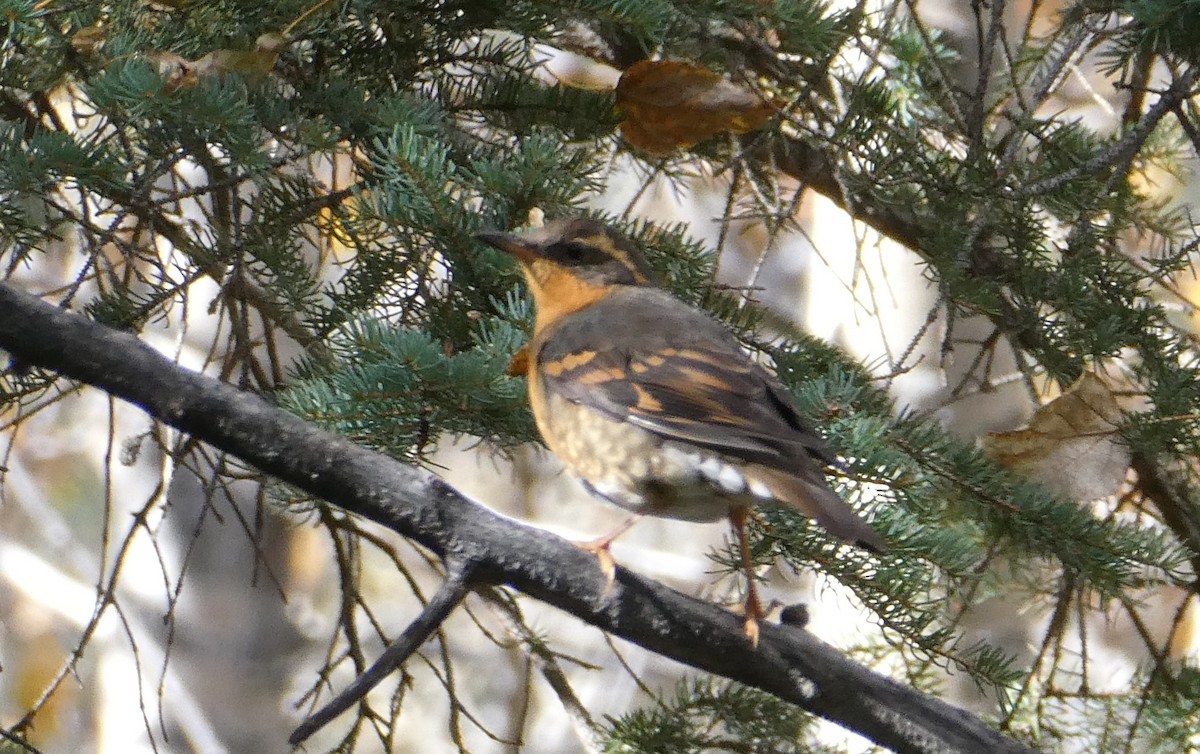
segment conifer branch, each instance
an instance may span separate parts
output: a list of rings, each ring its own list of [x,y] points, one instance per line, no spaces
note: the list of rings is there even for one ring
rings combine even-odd
[[[462,495],[428,471],[402,464],[313,426],[254,395],[179,366],[130,334],[115,331],[53,306],[6,284],[0,284],[0,345],[22,364],[49,369],[138,405],[154,417],[307,492],[401,533],[472,575],[472,582],[508,585],[591,624],[678,662],[755,687],[857,732],[886,747],[905,754],[1028,754],[1035,751],[992,730],[979,718],[876,673],[852,661],[802,629],[765,624],[757,650],[744,639],[740,618],[710,603],[686,596],[620,567],[610,590],[593,557],[561,538],[498,515]]]

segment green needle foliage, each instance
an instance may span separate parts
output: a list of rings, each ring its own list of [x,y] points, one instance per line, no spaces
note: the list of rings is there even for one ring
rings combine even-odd
[[[1198,244],[1188,206],[1153,193],[1153,181],[1189,177],[1200,141],[1196,103],[1200,3],[1182,0],[1065,3],[1063,14],[1007,23],[1003,2],[968,4],[976,34],[966,40],[927,26],[906,3],[861,4],[841,11],[817,0],[671,2],[667,0],[357,0],[335,3],[229,0],[0,1],[0,270],[22,281],[31,269],[69,270],[54,301],[135,333],[203,308],[220,315],[222,339],[210,358],[220,375],[358,441],[410,462],[425,463],[440,441],[464,435],[504,451],[536,439],[521,380],[507,374],[532,319],[512,260],[474,239],[476,231],[519,227],[536,208],[549,216],[589,212],[623,229],[643,248],[663,285],[726,321],[770,362],[845,463],[836,484],[893,545],[886,558],[848,550],[796,516],[770,510],[753,535],[756,559],[821,571],[847,587],[882,628],[881,639],[852,650],[933,694],[946,693],[946,669],[964,675],[994,701],[994,723],[1048,751],[1180,751],[1200,723],[1196,673],[1149,636],[1141,665],[1123,689],[1093,692],[1083,627],[1053,620],[1030,657],[961,627],[972,606],[993,600],[1098,619],[1196,589],[1200,523],[1200,369],[1194,324],[1181,308]],[[1120,430],[1135,459],[1127,499],[1102,513],[999,466],[928,413],[895,407],[879,378],[835,348],[792,332],[779,318],[714,285],[715,258],[687,227],[584,210],[588,199],[605,193],[614,163],[680,186],[699,160],[730,185],[725,221],[751,216],[775,231],[793,224],[795,184],[827,195],[858,220],[915,251],[936,292],[945,353],[976,360],[963,384],[987,393],[994,385],[993,356],[1011,354],[1028,386],[1069,385],[1084,371],[1119,362],[1149,410],[1126,416]],[[613,93],[555,83],[542,64],[551,47],[619,67],[650,57],[702,64],[772,100],[778,114],[752,134],[722,136],[667,155],[645,155],[620,140]],[[693,677],[640,708],[596,726],[613,752],[819,751],[812,719],[756,691]],[[1102,129],[1067,112],[1060,95],[1072,76],[1105,78],[1122,92],[1115,125]],[[11,403],[50,396],[53,380],[16,366],[0,386]],[[983,322],[994,334],[984,345],[954,335],[962,322]],[[269,33],[286,38],[281,50],[261,44]],[[714,558],[734,571],[735,551]]]
[[[610,751],[644,752],[654,754],[735,750],[744,742],[751,742],[762,751],[799,754],[826,751],[800,742],[813,725],[812,717],[797,713],[795,708],[759,691],[727,683],[720,683],[707,679],[695,679],[677,684],[673,695],[664,695],[658,706],[608,721],[606,733],[610,739]]]

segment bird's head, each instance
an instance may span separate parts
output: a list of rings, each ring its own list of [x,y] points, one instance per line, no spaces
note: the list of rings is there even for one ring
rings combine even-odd
[[[509,254],[519,261],[536,296],[572,278],[585,285],[605,288],[614,285],[651,285],[652,280],[642,253],[625,237],[598,221],[580,217],[556,220],[525,234],[486,232],[476,235],[479,239]]]

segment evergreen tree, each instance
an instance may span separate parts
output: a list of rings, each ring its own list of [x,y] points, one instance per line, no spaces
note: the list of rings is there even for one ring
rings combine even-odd
[[[521,380],[508,374],[532,318],[512,261],[473,238],[477,231],[522,227],[532,216],[593,213],[629,234],[673,293],[720,316],[775,370],[847,465],[837,484],[894,547],[884,558],[848,549],[797,517],[768,511],[754,533],[757,559],[822,571],[848,589],[882,630],[850,655],[930,697],[952,694],[948,677],[969,678],[983,693],[988,724],[1041,751],[1177,752],[1195,743],[1198,676],[1185,655],[1200,556],[1199,377],[1192,298],[1195,237],[1188,204],[1155,188],[1188,178],[1200,145],[1197,93],[1200,6],[1191,0],[971,3],[964,32],[941,31],[911,3],[596,1],[313,2],[0,0],[0,239],[6,280],[64,309],[152,341],[166,332],[182,343],[205,312],[217,323],[202,362],[211,374],[408,465],[429,467],[438,444],[465,435],[505,454],[536,439]],[[723,186],[722,241],[751,224],[772,240],[796,229],[798,205],[812,193],[833,202],[866,233],[915,252],[934,292],[925,327],[885,363],[862,364],[737,291],[715,284],[715,252],[685,225],[586,209],[616,175],[615,165],[658,185],[688,187],[699,175]],[[414,595],[441,566],[433,556],[419,573],[334,490],[278,473],[291,487],[268,481],[270,455],[231,457],[157,427],[124,449],[130,464],[145,444],[204,481],[212,512],[247,510],[213,501],[248,476],[267,485],[242,523],[270,567],[264,520],[316,521],[336,552],[342,597],[327,664],[362,669],[378,650],[369,637],[398,634],[359,588],[366,563],[400,564]],[[603,720],[576,708],[595,751],[829,751],[813,718],[771,690],[680,670],[678,684]],[[2,381],[12,447],[49,430],[35,418],[69,391],[59,372],[118,394],[146,387],[69,367],[75,352],[37,356],[58,334],[0,329],[0,345],[15,356]],[[945,425],[945,413],[969,398],[1042,402],[1063,392],[1100,418],[1078,427],[1066,402],[1038,414],[1030,433],[992,439],[989,453]],[[494,606],[496,614],[471,613],[484,633],[514,632],[518,652],[572,708],[555,636],[536,633],[510,590],[487,586],[465,604]],[[170,508],[163,477],[123,539],[107,541],[115,521],[104,520],[95,614],[74,639],[81,657],[105,614],[120,611],[121,553]],[[1013,653],[996,632],[966,631],[975,607],[996,599],[1044,612],[1030,653]],[[1094,627],[1105,620],[1132,622],[1144,642],[1137,665],[1120,685],[1098,681]],[[403,682],[387,703],[361,706],[352,732],[321,744],[355,752],[393,744],[391,726],[410,702]],[[950,382],[931,402],[898,407],[886,388],[920,361],[920,350]],[[552,51],[627,74],[616,91],[555,78]],[[50,695],[8,693],[15,739],[54,715]],[[448,628],[431,663],[452,699],[473,659],[454,659]],[[194,540],[180,565],[163,558],[172,626]],[[1099,108],[1117,108],[1099,125],[1067,107],[1082,81]],[[632,71],[660,77],[661,104],[632,92]],[[471,712],[452,700],[447,717],[454,747]],[[226,427],[185,427],[213,445]],[[937,748],[883,737],[898,752]],[[112,488],[113,432],[108,441],[105,490]],[[514,587],[545,599],[533,576]],[[40,688],[61,689],[65,673],[49,674]],[[1066,393],[1100,375],[1103,389]],[[1093,467],[1115,473],[1113,485],[1098,484]],[[180,428],[167,403],[154,417]],[[532,739],[527,720],[503,727]],[[647,68],[646,60],[680,61],[687,66]],[[735,571],[732,551],[715,559]]]

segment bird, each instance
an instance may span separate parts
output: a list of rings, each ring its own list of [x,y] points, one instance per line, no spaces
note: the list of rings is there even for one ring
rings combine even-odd
[[[516,259],[532,294],[535,315],[530,342],[514,358],[513,365],[525,372],[533,418],[546,445],[590,492],[636,514],[613,534],[591,543],[611,581],[614,568],[607,546],[643,514],[704,523],[727,518],[732,523],[747,584],[742,631],[757,647],[762,610],[752,569],[747,528],[752,509],[761,504],[775,504],[813,518],[835,536],[880,554],[886,549],[884,539],[829,487],[823,469],[837,465],[837,457],[799,412],[787,389],[751,356],[727,326],[657,285],[638,246],[616,230],[588,216],[555,220],[526,233],[482,232],[475,237]]]

